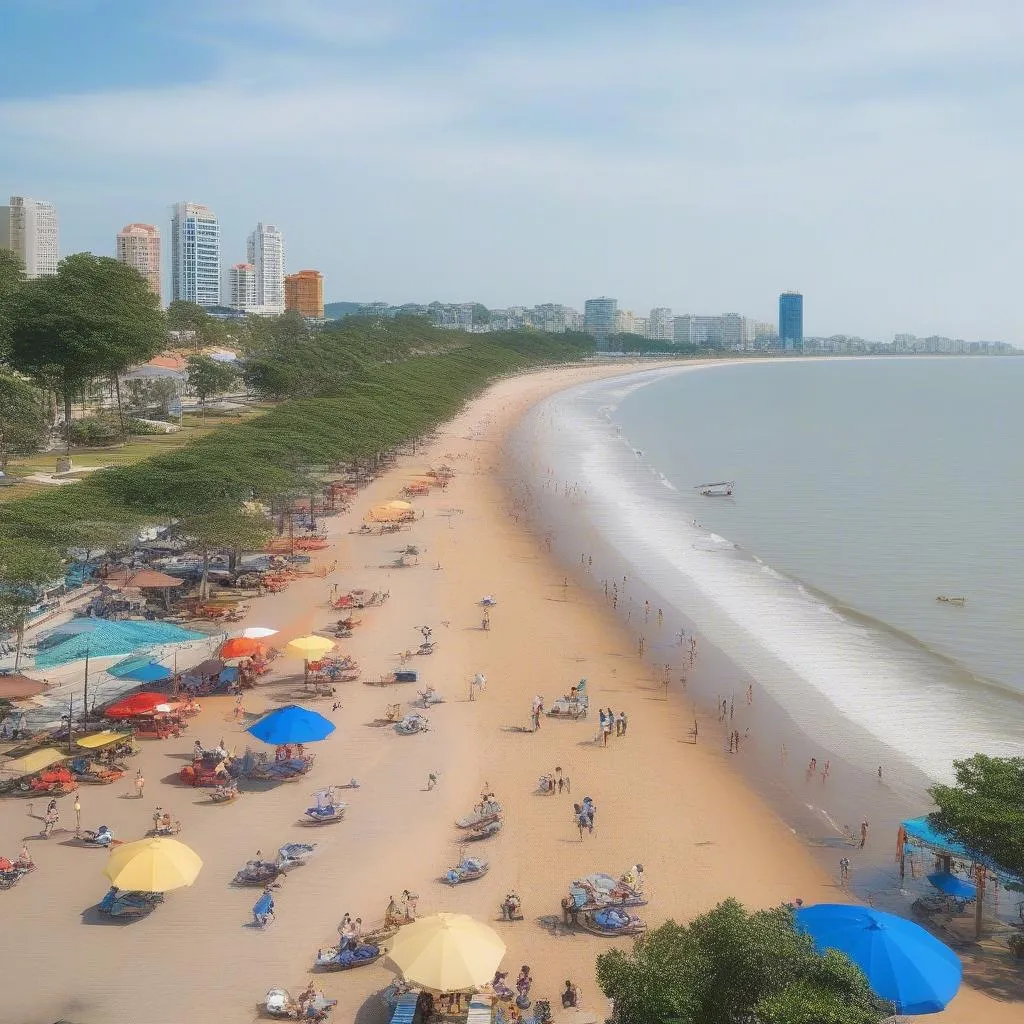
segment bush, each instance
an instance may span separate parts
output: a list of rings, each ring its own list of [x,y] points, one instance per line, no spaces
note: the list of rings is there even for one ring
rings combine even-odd
[[[120,425],[116,418],[109,416],[97,415],[71,421],[71,444],[88,447],[101,447],[110,446],[121,441]]]

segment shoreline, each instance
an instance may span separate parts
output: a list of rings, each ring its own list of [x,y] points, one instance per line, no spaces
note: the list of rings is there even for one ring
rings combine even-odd
[[[631,372],[617,367],[546,369],[500,381],[466,407],[415,455],[407,455],[355,497],[350,513],[326,519],[340,569],[325,579],[298,580],[285,593],[256,600],[244,624],[279,627],[278,645],[333,619],[327,601],[332,585],[390,590],[387,605],[360,613],[364,624],[338,648],[359,660],[364,681],[392,670],[423,622],[433,626],[438,652],[415,665],[448,701],[427,712],[432,731],[408,738],[371,724],[387,703],[415,698],[415,687],[379,689],[356,682],[339,686],[340,712],[326,699],[310,703],[336,722],[337,733],[318,746],[312,775],[295,785],[245,793],[232,806],[214,807],[172,780],[196,738],[243,749],[247,737],[229,721],[232,698],[203,699],[204,711],[181,740],[147,743],[131,767],[142,767],[151,782],[142,801],[121,798],[122,785],[81,789],[84,828],[108,819],[119,838],[136,838],[158,801],[183,821],[181,840],[193,846],[206,862],[196,886],[173,893],[151,917],[126,926],[101,925],[85,910],[105,892],[101,853],[64,846],[67,837],[29,845],[41,868],[2,896],[10,922],[0,943],[5,964],[26,982],[12,991],[8,1012],[26,1024],[47,1024],[62,1015],[86,1024],[114,1018],[166,1024],[186,1019],[250,1022],[269,987],[302,988],[318,946],[328,944],[344,911],[375,925],[389,897],[408,887],[420,894],[419,913],[458,909],[493,924],[509,947],[503,969],[532,964],[537,996],[554,998],[567,977],[577,981],[586,1007],[601,1013],[605,1003],[594,982],[594,957],[621,941],[566,934],[557,926],[560,899],[572,878],[593,871],[619,872],[643,862],[651,903],[642,914],[651,926],[692,917],[730,895],[755,908],[800,896],[809,904],[844,898],[804,845],[711,744],[689,744],[687,700],[668,694],[636,654],[633,638],[596,593],[571,583],[537,534],[514,520],[503,475],[509,432],[534,403],[579,381]],[[229,887],[230,876],[258,847],[269,851],[288,841],[317,841],[317,855],[281,888],[277,918],[264,934],[246,927],[254,892]],[[435,880],[459,855],[453,819],[469,810],[486,782],[506,807],[506,827],[499,836],[470,851],[491,861],[491,872],[478,882],[450,889]],[[448,490],[415,502],[426,514],[402,534],[380,537],[351,536],[368,506],[397,496],[403,482],[425,466],[448,460],[457,473]],[[358,971],[313,977],[338,1004],[335,1020],[371,1024],[384,1018],[375,995],[392,976],[382,963]],[[593,714],[581,724],[544,719],[539,733],[523,733],[533,693],[543,694],[548,704],[583,675],[590,680]],[[345,822],[314,830],[295,827],[312,789],[354,777],[361,787],[341,794],[350,805]],[[302,664],[280,658],[267,682],[245,696],[246,710],[254,715],[295,697]],[[1012,1008],[965,989],[941,1021],[1011,1020]],[[629,712],[629,732],[605,749],[593,743],[597,705]],[[25,803],[9,799],[0,803],[0,830],[15,851],[26,828]],[[595,834],[580,841],[571,820],[571,801],[592,794],[599,810]],[[572,797],[537,795],[537,777],[558,765],[573,781]],[[525,922],[496,923],[498,902],[513,887],[524,899]],[[396,549],[412,542],[423,552],[419,565],[401,570],[389,566]],[[489,592],[498,598],[489,632],[480,630],[478,600]],[[32,949],[46,948],[64,965],[58,982]],[[477,670],[487,674],[487,692],[468,701],[468,681]],[[431,771],[440,776],[437,790],[424,792]],[[702,643],[697,665],[712,661]],[[61,825],[72,815],[65,797]]]

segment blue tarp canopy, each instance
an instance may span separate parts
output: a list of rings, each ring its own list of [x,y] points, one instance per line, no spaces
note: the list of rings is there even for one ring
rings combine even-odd
[[[133,657],[124,660],[107,669],[108,673],[120,679],[129,679],[140,682],[154,682],[169,679],[172,675],[171,670],[159,663],[144,657]]]
[[[927,876],[927,880],[941,892],[959,899],[972,900],[977,896],[976,884],[970,883],[959,877],[949,872],[937,872]]]
[[[133,653],[143,649],[207,638],[205,634],[182,629],[172,624],[132,620],[115,622],[101,619],[72,619],[75,629],[69,632],[65,627],[60,627],[51,634],[61,637],[57,642],[38,651],[34,664],[40,669],[57,667],[85,657],[99,658]]]
[[[902,825],[908,839],[916,841],[931,848],[940,850],[953,856],[966,860],[974,860],[978,859],[964,846],[950,837],[934,829],[926,815],[918,818],[903,820]]]

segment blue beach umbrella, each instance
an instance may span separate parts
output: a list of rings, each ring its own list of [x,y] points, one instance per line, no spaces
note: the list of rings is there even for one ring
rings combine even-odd
[[[796,930],[809,934],[819,954],[831,949],[843,953],[862,969],[874,994],[894,1005],[897,1013],[908,1015],[927,1014],[942,1011],[956,994],[962,980],[962,965],[954,952],[918,925],[900,917],[861,906],[822,904],[796,910],[794,915]]]
[[[307,743],[323,740],[335,730],[335,725],[317,712],[295,705],[288,705],[265,715],[246,730],[249,734],[269,744],[278,745],[293,743]]]
[[[927,876],[927,880],[940,891],[957,899],[973,900],[977,897],[976,886],[949,872],[937,872]]]

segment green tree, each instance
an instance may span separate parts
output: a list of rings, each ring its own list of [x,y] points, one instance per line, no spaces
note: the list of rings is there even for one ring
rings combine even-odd
[[[44,387],[56,391],[63,401],[68,452],[71,444],[70,428],[72,403],[88,382],[103,375],[113,379],[128,366],[150,359],[166,342],[166,324],[157,298],[137,270],[113,259],[79,253],[62,260],[56,275],[28,280],[16,290],[11,303],[10,364]]]
[[[169,330],[181,332],[191,332],[193,346],[196,350],[224,343],[226,335],[224,323],[209,315],[205,308],[195,303],[182,300],[173,300],[169,305],[166,313]]]
[[[0,540],[0,627],[14,634],[16,638],[15,672],[19,668],[28,612],[38,599],[40,588],[61,575],[62,561],[53,550],[39,545],[27,543],[23,540],[12,542],[6,539]]]
[[[6,472],[11,455],[35,453],[45,445],[49,428],[45,394],[22,379],[7,371],[0,370],[0,471]]]
[[[614,950],[598,955],[597,978],[604,994],[614,999],[618,1024],[733,1024],[756,1021],[760,1024],[879,1024],[890,1012],[873,997],[862,972],[845,957],[833,952],[817,955],[809,938],[794,931],[791,914],[785,907],[748,913],[736,900],[727,900],[684,927],[670,922],[638,939],[631,953]]]
[[[1024,877],[1024,757],[998,758],[978,753],[969,759],[954,761],[955,785],[936,785],[928,791],[940,810],[929,816],[933,826],[950,836],[981,857],[991,859],[1013,874]]]
[[[202,420],[205,425],[207,399],[222,394],[237,380],[237,372],[231,365],[204,355],[196,355],[189,358],[187,365],[188,388],[199,398]]]
[[[125,383],[128,396],[127,407],[134,413],[143,414],[155,405],[161,418],[169,416],[172,404],[177,397],[178,391],[175,381],[169,378],[155,378],[151,379],[130,380]]]
[[[10,306],[15,294],[24,280],[24,267],[19,257],[10,249],[0,248],[0,356],[6,355],[11,342]]]
[[[220,504],[207,507],[185,515],[178,521],[178,528],[201,553],[203,562],[199,593],[204,601],[209,595],[209,566],[211,555],[221,551],[227,551],[233,560],[246,551],[259,551],[273,534],[272,525],[263,513],[249,511],[242,507],[226,504]]]

